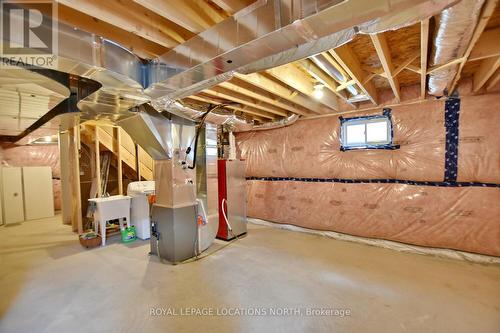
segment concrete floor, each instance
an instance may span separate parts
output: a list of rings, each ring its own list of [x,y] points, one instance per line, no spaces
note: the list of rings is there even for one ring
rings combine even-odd
[[[251,225],[247,237],[200,261],[176,266],[159,263],[156,257],[148,257],[148,243],[142,242],[126,245],[115,242],[104,248],[85,250],[79,244],[75,235],[57,217],[0,228],[0,332],[87,332],[192,332],[196,330],[224,332],[438,332],[500,332],[500,267],[481,265],[404,253],[312,235]],[[305,316],[310,308],[350,309],[350,316]],[[187,310],[213,312],[212,316],[185,315]],[[272,309],[281,315],[289,307],[290,316],[269,315]],[[151,316],[151,307],[159,312],[165,311],[167,315]],[[248,311],[248,316],[222,314]],[[251,311],[269,314],[260,316],[250,316]]]

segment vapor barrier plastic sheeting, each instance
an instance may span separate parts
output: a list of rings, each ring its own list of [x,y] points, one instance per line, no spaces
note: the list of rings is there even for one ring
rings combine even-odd
[[[327,183],[292,181],[272,181],[250,180],[248,184],[248,216],[285,224],[290,224],[313,229],[339,232],[357,236],[383,239],[424,246],[452,249],[495,256],[500,256],[500,188],[496,187],[440,187],[399,184],[354,183]]]
[[[392,241],[354,236],[349,235],[332,231],[324,231],[305,228],[289,224],[274,223],[269,221],[253,218],[248,218],[248,222],[259,225],[313,234],[328,237],[339,240],[352,242],[394,250],[401,252],[435,256],[437,257],[460,260],[476,263],[485,264],[495,264],[500,265],[500,258],[491,256],[466,252],[454,250],[434,248],[413,245]]]

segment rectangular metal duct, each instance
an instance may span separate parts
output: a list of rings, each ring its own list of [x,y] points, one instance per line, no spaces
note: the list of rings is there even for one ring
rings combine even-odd
[[[241,73],[249,73],[276,66],[310,56],[341,45],[349,41],[358,33],[375,33],[412,24],[437,13],[456,2],[456,0],[325,0],[269,0],[257,2],[175,48],[157,59],[149,69],[149,87],[145,92],[152,98],[181,98],[228,79],[237,71]]]
[[[155,160],[172,159],[172,124],[170,120],[157,111],[146,103],[138,108],[139,111],[134,116],[115,122],[120,126],[129,134],[136,143],[140,146]]]

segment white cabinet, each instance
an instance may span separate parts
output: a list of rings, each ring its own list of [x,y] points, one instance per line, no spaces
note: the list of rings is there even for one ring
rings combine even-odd
[[[39,219],[54,216],[54,205],[52,181],[52,171],[50,167],[41,166],[41,167],[22,167],[23,179],[24,206],[25,220]]]
[[[54,207],[52,181],[52,172],[50,167],[4,167],[0,169],[1,188],[0,213],[1,216],[0,223],[15,223],[30,220],[54,216]]]
[[[12,223],[20,222],[24,221],[23,189],[22,180],[22,169],[19,167],[1,167],[2,185],[2,192],[3,214],[3,222],[7,224]]]

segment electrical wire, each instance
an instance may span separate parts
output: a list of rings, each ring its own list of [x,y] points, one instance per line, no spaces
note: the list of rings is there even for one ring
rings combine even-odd
[[[194,144],[194,148],[193,161],[192,165],[188,166],[189,169],[194,169],[196,166],[196,160],[198,141],[199,135],[202,127],[205,121],[205,120],[209,113],[219,108],[226,106],[230,104],[221,104],[217,105],[210,105],[208,109],[202,116],[200,119],[200,123],[198,125],[195,136]],[[186,149],[186,154],[185,161],[187,158],[187,156],[191,151],[193,149],[191,145]]]

